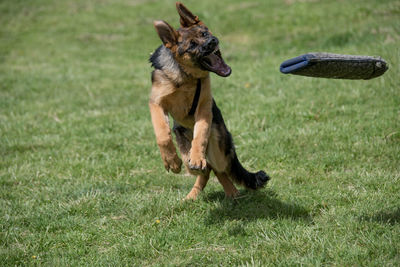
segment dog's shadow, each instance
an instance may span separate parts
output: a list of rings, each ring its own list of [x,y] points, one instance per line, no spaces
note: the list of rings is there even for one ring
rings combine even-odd
[[[392,210],[385,210],[374,213],[376,214],[370,215],[365,215],[360,217],[360,221],[368,221],[377,222],[383,224],[388,224],[392,225],[399,224],[400,222],[400,209],[399,207]]]
[[[226,199],[223,192],[216,192],[204,195],[203,200],[207,202],[217,202],[216,208],[212,209],[209,213],[206,219],[206,224],[213,224],[220,223],[226,220],[238,220],[246,222],[261,219],[281,219],[302,220],[311,223],[312,221],[312,217],[306,209],[294,203],[289,203],[279,200],[276,193],[271,190],[263,190],[261,191],[241,191],[240,197],[234,200]]]

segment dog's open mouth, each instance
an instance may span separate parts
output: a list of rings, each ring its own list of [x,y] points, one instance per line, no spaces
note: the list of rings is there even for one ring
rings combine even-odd
[[[223,59],[220,51],[218,47],[214,51],[206,56],[202,57],[200,61],[202,67],[209,71],[211,71],[215,73],[220,76],[225,77],[229,76],[231,73],[231,68],[225,63]]]

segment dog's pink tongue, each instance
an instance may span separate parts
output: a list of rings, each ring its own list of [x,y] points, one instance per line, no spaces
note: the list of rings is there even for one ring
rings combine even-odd
[[[231,73],[231,68],[224,62],[223,58],[213,53],[207,57],[211,62],[211,66],[210,66],[212,70],[213,71],[220,76],[225,77],[229,76]]]

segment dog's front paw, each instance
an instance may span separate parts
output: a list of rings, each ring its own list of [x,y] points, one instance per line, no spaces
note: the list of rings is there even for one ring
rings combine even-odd
[[[181,170],[182,161],[175,153],[175,155],[163,158],[164,165],[166,170],[168,171],[170,170],[175,173],[179,173]]]
[[[204,171],[206,169],[207,165],[206,159],[201,155],[197,155],[193,153],[191,153],[190,158],[188,163],[188,167],[192,170],[200,171]]]

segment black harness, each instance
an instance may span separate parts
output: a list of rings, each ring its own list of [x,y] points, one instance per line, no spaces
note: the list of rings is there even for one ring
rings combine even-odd
[[[201,89],[201,79],[198,79],[197,82],[196,90],[192,105],[190,110],[188,114],[188,115],[193,116],[195,113],[198,103],[200,95]]]

